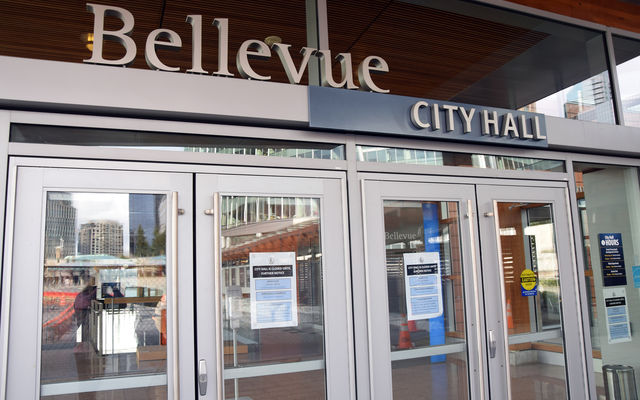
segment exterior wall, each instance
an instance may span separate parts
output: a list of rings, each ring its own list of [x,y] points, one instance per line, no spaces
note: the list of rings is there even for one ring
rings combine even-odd
[[[285,127],[303,127],[309,125],[309,103],[308,88],[304,86],[160,72],[16,58],[0,56],[0,106],[11,108],[35,108],[42,111],[90,112],[102,115],[115,115],[154,118],[224,122],[268,124]],[[633,156],[640,155],[640,129],[615,125],[546,117],[548,133],[549,148],[557,150]]]
[[[245,80],[131,69],[6,57],[0,57],[3,72],[0,76],[0,105],[10,108],[34,108],[46,110],[94,112],[100,114],[187,119],[225,121],[242,119],[248,123],[257,122],[266,122],[297,126],[308,121],[306,87],[286,84],[270,83]]]

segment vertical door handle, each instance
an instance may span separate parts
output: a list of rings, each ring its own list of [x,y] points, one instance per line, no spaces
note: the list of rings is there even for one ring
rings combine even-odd
[[[471,199],[467,199],[467,211],[469,231],[469,236],[471,252],[471,259],[473,286],[475,316],[483,315],[480,311],[480,298],[479,300],[480,288],[478,274],[478,269],[476,256],[477,252],[476,243],[476,233],[474,225],[476,221],[474,214],[473,204]],[[483,346],[483,331],[480,323],[477,321],[471,325],[475,326],[476,342],[478,355],[473,359],[473,369],[478,378],[474,378],[479,388],[480,395],[479,399],[484,400],[485,386],[483,365],[484,353],[482,350]]]
[[[488,337],[489,343],[489,352],[490,358],[495,358],[496,350],[496,344],[495,335],[493,330],[489,330],[489,339]]]
[[[222,270],[221,247],[221,197],[219,193],[214,193],[213,200],[213,219],[214,227],[213,231],[214,241],[213,245],[214,255],[214,282],[215,308],[214,312],[215,324],[214,336],[217,360],[215,372],[216,378],[216,387],[217,399],[221,400],[224,399],[224,378],[223,374],[224,364],[223,334],[222,319],[222,304],[221,306],[222,295],[221,268]]]
[[[205,396],[207,391],[207,385],[208,377],[207,372],[206,361],[203,359],[199,360],[198,380],[199,392],[201,396]]]
[[[180,390],[179,385],[180,381],[179,376],[180,367],[179,362],[179,322],[178,313],[179,309],[178,304],[178,218],[180,214],[178,206],[178,192],[172,192],[172,212],[171,221],[172,225],[171,254],[171,303],[172,309],[171,316],[171,320],[173,336],[172,350],[173,366],[173,399],[180,399]]]

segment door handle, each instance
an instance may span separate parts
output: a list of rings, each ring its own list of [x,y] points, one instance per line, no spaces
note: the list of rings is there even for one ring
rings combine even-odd
[[[217,395],[217,399],[224,400],[224,378],[223,374],[224,364],[223,331],[222,320],[222,308],[221,304],[222,296],[222,281],[221,238],[221,197],[219,193],[214,193],[213,200],[213,221],[214,227],[213,231],[214,241],[213,245],[214,251],[214,293],[216,297],[214,313],[215,323],[214,338],[217,358],[215,372],[216,379],[215,388]]]
[[[175,399],[180,399],[180,383],[179,374],[180,370],[179,357],[179,321],[178,314],[179,310],[178,303],[178,278],[179,274],[178,267],[178,217],[180,214],[180,210],[178,207],[178,192],[172,192],[172,214],[171,218],[172,228],[171,253],[172,251],[171,262],[172,266],[171,271],[171,304],[172,308],[171,313],[171,321],[173,337],[172,355],[173,361],[173,395]]]
[[[222,297],[221,266],[221,197],[219,193],[213,193],[213,208],[204,210],[205,215],[213,216],[213,249],[214,273],[213,292],[216,297],[214,304],[214,315],[215,327],[214,331],[215,351],[217,359],[215,365],[215,381],[214,388],[217,394],[217,399],[224,399],[224,378],[223,371],[224,367],[223,342],[222,311],[221,301]],[[199,376],[198,381],[200,393],[203,397],[206,393],[207,380],[206,365],[206,360],[200,360],[199,365]]]
[[[204,359],[199,360],[198,377],[198,381],[199,391],[201,396],[205,396],[207,391],[207,384],[208,378],[207,371],[206,362]]]
[[[489,352],[490,358],[495,358],[496,350],[496,342],[495,335],[493,330],[489,330],[489,339],[488,337],[489,343]]]

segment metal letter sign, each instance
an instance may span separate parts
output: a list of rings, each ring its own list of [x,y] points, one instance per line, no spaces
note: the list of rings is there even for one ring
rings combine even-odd
[[[306,47],[302,48],[303,59],[297,71],[289,53],[290,45],[277,43],[269,45],[261,41],[249,39],[243,42],[237,53],[236,62],[239,73],[244,79],[270,80],[271,76],[261,74],[254,70],[249,63],[249,59],[267,59],[271,57],[271,48],[278,54],[290,84],[298,84],[312,55],[321,58],[321,81],[323,86],[351,89],[360,88],[354,83],[351,53],[340,53],[336,58],[341,64],[342,78],[341,82],[335,82],[332,76],[332,68],[333,61],[330,50],[322,50]],[[94,14],[94,36],[92,58],[82,61],[88,63],[125,66],[134,62],[137,50],[135,42],[130,36],[134,26],[134,17],[130,12],[123,8],[87,3],[87,9]],[[148,34],[145,49],[145,58],[150,68],[167,71],[179,71],[179,68],[167,66],[160,61],[156,54],[156,47],[170,48],[178,50],[182,44],[180,36],[174,31],[167,29],[156,29]],[[361,90],[385,93],[389,91],[379,87],[373,82],[371,73],[379,74],[389,72],[389,67],[385,60],[377,56],[368,56],[357,67]],[[187,15],[186,22],[192,26],[192,68],[186,71],[201,74],[207,74],[201,63],[202,59],[202,15]],[[233,76],[228,70],[228,20],[224,18],[215,18],[212,23],[218,30],[218,70],[212,75]],[[113,40],[121,44],[126,50],[125,56],[116,60],[105,59],[102,55],[103,40]],[[106,16],[116,17],[121,20],[123,27],[117,31],[104,31],[104,25]],[[168,40],[157,40],[161,38]]]
[[[444,140],[451,140],[489,144],[544,148],[548,147],[545,118],[542,114],[513,110],[393,95],[382,95],[375,93],[340,91],[319,87],[309,87],[310,107],[309,121],[312,128],[408,136]]]

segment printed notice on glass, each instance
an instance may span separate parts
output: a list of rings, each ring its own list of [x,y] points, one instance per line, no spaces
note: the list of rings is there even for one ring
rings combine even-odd
[[[607,332],[608,334],[608,343],[612,344],[632,341],[631,336],[628,310],[626,292],[624,288],[605,288],[603,291],[605,304]]]
[[[296,258],[294,252],[263,252],[249,254],[250,269],[251,329],[257,329],[298,326],[296,275]]]
[[[415,320],[428,319],[438,317],[443,314],[442,288],[441,281],[440,258],[439,252],[424,252],[420,253],[407,253],[403,254],[405,281],[407,316],[407,320]]]

